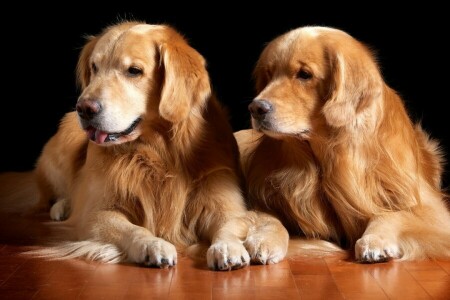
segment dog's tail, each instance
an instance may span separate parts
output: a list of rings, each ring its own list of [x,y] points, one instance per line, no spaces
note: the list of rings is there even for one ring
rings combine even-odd
[[[78,258],[106,263],[117,263],[126,261],[125,255],[119,248],[112,244],[107,244],[89,240],[82,241],[68,241],[56,244],[53,246],[36,247],[23,253],[23,255],[51,260],[62,260]]]
[[[28,172],[8,172],[0,174],[0,212],[4,213],[25,214],[29,213],[37,206],[39,199],[39,193],[33,170]]]
[[[99,242],[92,240],[78,240],[74,228],[75,225],[67,221],[58,222],[50,221],[48,222],[40,223],[46,227],[47,236],[40,241],[39,246],[32,246],[22,254],[26,256],[38,258],[42,258],[48,260],[63,260],[79,258],[106,263],[117,263],[126,261],[125,253],[116,246],[112,244]]]
[[[291,237],[289,240],[288,249],[285,258],[288,259],[293,259],[296,257],[323,257],[331,255],[342,254],[346,256],[347,252],[335,244],[324,240],[312,239],[308,239],[296,237]],[[188,256],[193,259],[202,261],[206,260],[206,255],[209,245],[207,244],[199,243],[188,247],[185,253]]]
[[[195,262],[200,265],[201,264],[206,265],[207,252],[210,246],[208,243],[204,242],[199,242],[184,248],[181,253],[181,254],[186,256],[190,258]]]
[[[286,258],[291,259],[298,257],[323,257],[337,254],[342,255],[347,254],[346,251],[335,244],[324,240],[314,239],[309,239],[298,237],[291,237],[289,241],[288,251],[286,257]]]

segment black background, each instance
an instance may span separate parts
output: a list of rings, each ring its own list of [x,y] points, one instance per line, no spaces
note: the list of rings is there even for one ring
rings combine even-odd
[[[1,59],[2,69],[1,116],[0,120],[1,138],[0,171],[24,171],[32,168],[44,144],[56,130],[59,121],[65,112],[73,110],[79,92],[75,84],[75,65],[86,34],[97,34],[101,29],[122,19],[170,24],[180,31],[197,50],[206,58],[213,86],[219,98],[229,109],[233,128],[237,130],[250,127],[247,105],[254,95],[252,72],[255,63],[266,42],[289,30],[306,25],[332,26],[346,31],[375,50],[386,82],[401,94],[412,118],[421,123],[431,136],[441,141],[444,151],[450,153],[448,104],[449,100],[449,49],[445,46],[449,37],[447,9],[428,3],[417,6],[409,5],[395,8],[382,3],[359,2],[355,5],[317,3],[313,5],[290,1],[296,5],[273,1],[270,5],[245,3],[225,5],[219,2],[212,2],[208,5],[155,4],[150,2],[143,4],[117,7],[112,3],[95,8],[90,4],[28,5],[17,3],[2,9]],[[449,176],[445,172],[444,187],[449,185]],[[245,5],[253,7],[244,10]]]

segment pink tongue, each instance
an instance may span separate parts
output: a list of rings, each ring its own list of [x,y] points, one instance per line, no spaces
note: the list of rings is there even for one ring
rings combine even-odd
[[[86,130],[86,134],[88,135],[89,139],[99,144],[105,143],[104,142],[108,135],[107,133],[93,128],[90,128]]]
[[[106,138],[107,138],[108,134],[102,131],[96,130],[95,135],[95,142],[99,144],[105,143],[104,142]]]

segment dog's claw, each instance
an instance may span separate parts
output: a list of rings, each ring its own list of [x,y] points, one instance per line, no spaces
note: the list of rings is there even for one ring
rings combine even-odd
[[[160,268],[168,268],[170,265],[169,260],[167,258],[163,258],[161,259]]]

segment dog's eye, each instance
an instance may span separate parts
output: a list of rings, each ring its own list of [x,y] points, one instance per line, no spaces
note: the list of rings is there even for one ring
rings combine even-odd
[[[133,66],[132,66],[130,67],[129,67],[127,71],[129,75],[129,76],[134,77],[138,76],[143,74],[143,70],[137,67]]]
[[[91,68],[93,73],[97,73],[98,69],[95,63],[92,63]]]
[[[308,80],[312,78],[312,74],[309,72],[303,69],[301,69],[297,74],[297,78],[304,80]]]

